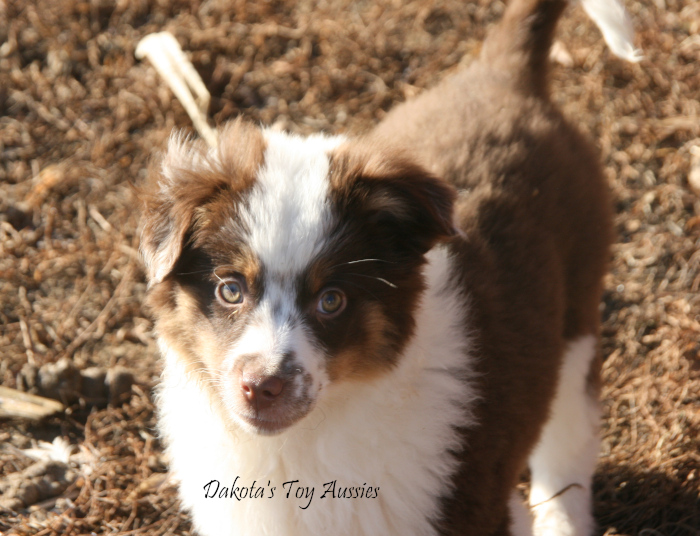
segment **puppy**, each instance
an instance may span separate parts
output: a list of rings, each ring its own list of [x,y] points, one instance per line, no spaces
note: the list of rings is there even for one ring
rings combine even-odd
[[[495,535],[522,534],[586,536],[592,532],[591,480],[598,449],[599,303],[611,236],[610,202],[595,148],[560,113],[548,98],[548,52],[565,0],[512,0],[500,24],[487,36],[479,60],[413,101],[398,106],[373,131],[359,139],[321,136],[299,137],[258,128],[239,120],[222,128],[215,149],[177,134],[153,169],[142,194],[145,208],[142,247],[150,285],[149,298],[166,367],[158,396],[160,428],[185,507],[191,511],[196,531],[203,535]],[[526,466],[531,469],[530,515],[513,490]],[[598,11],[621,7],[611,1]]]

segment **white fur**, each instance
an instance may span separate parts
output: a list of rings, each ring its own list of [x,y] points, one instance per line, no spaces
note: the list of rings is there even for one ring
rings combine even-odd
[[[510,528],[512,536],[533,536],[532,517],[529,511],[517,491],[513,489],[509,501],[509,507],[511,524]]]
[[[641,51],[634,46],[634,31],[628,15],[620,0],[581,0],[584,10],[599,28],[606,42],[614,54],[631,62],[638,62],[643,58]]]
[[[530,458],[531,480],[530,502],[535,518],[534,528],[536,536],[589,536],[593,528],[591,497],[591,480],[599,450],[598,430],[599,426],[599,404],[587,391],[586,380],[595,351],[596,339],[592,335],[579,338],[570,343],[564,358],[556,397],[553,404],[551,416],[544,429],[539,443]],[[569,485],[574,485],[560,495],[555,496]]]
[[[464,334],[464,298],[450,289],[448,252],[438,247],[428,254],[429,262],[425,269],[427,287],[416,315],[416,331],[396,369],[377,380],[330,385],[309,415],[278,436],[255,436],[235,427],[227,429],[219,406],[211,401],[204,388],[188,377],[175,351],[162,344],[166,368],[160,391],[160,427],[170,454],[172,471],[179,480],[183,504],[192,511],[196,531],[205,536],[249,535],[304,536],[327,534],[355,536],[384,535],[434,535],[430,520],[438,514],[438,497],[446,491],[457,463],[448,450],[460,446],[454,427],[473,425],[470,409],[476,395],[464,378],[470,375],[469,341]],[[247,487],[255,480],[266,488],[277,487],[273,498],[243,500],[204,498],[203,486],[213,478],[230,487],[236,476]],[[377,499],[321,499],[324,483],[336,480],[343,486],[379,487]],[[316,488],[307,509],[308,499],[285,498],[282,482],[299,479],[299,485]]]
[[[266,143],[263,167],[256,176],[256,183],[240,216],[244,228],[248,235],[247,241],[265,268],[282,277],[299,272],[307,267],[309,262],[322,246],[331,218],[328,191],[329,151],[344,141],[342,137],[326,137],[319,135],[303,138],[267,129],[263,131]]]

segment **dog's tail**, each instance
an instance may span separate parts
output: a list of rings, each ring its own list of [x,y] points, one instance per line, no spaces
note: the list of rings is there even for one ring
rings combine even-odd
[[[482,59],[491,67],[504,70],[514,76],[517,83],[538,93],[547,92],[547,73],[549,53],[558,19],[569,2],[568,0],[510,0],[502,20],[490,33],[485,40],[482,51]],[[640,53],[633,45],[633,30],[625,10],[619,0],[581,0],[584,9],[600,29],[613,53],[625,59],[635,62],[641,59]]]

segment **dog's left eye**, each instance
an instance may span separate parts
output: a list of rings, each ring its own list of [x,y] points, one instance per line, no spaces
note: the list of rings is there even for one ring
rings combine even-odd
[[[217,294],[221,300],[227,304],[236,305],[242,303],[244,298],[243,291],[240,283],[233,281],[227,281],[219,284],[217,288]]]
[[[346,302],[345,296],[340,290],[332,289],[324,292],[319,299],[317,306],[317,311],[325,315],[330,316],[338,314],[344,309]]]

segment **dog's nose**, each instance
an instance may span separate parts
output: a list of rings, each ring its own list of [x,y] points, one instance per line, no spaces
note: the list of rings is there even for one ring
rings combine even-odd
[[[277,376],[263,376],[255,374],[245,373],[241,376],[240,385],[244,396],[248,403],[253,406],[258,410],[262,410],[271,406],[280,396],[284,389],[285,381]]]

